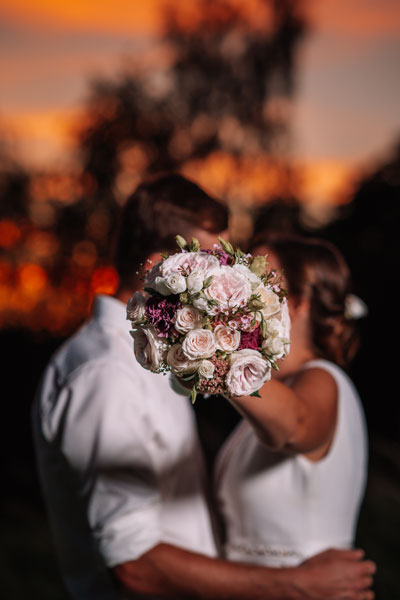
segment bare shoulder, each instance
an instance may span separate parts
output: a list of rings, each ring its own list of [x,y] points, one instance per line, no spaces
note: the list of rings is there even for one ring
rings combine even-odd
[[[335,379],[330,372],[320,367],[315,366],[305,369],[297,374],[291,386],[303,408],[303,418],[299,430],[296,449],[306,455],[310,460],[315,461],[323,457],[328,451],[333,438],[338,416],[338,387]]]
[[[327,398],[336,399],[338,392],[336,380],[330,372],[321,367],[312,367],[298,372],[294,378],[291,387],[297,393],[304,391],[306,391],[314,396],[316,394],[320,394]]]
[[[319,408],[325,412],[331,413],[332,418],[336,414],[338,397],[338,387],[335,379],[331,373],[322,367],[316,366],[301,370],[295,377],[291,386],[294,392],[307,403],[311,403],[315,410]]]

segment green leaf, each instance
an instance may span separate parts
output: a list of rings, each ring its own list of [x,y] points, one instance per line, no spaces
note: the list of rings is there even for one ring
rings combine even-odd
[[[182,304],[187,304],[189,300],[189,296],[187,292],[182,292],[179,296],[180,302],[184,303]]]
[[[265,320],[263,315],[261,311],[259,311],[259,312],[261,319],[261,332],[263,337],[265,338],[267,335],[267,328]]]
[[[255,325],[257,321],[256,313],[254,313],[254,316],[251,322],[250,326],[252,329]]]
[[[203,289],[209,288],[213,280],[213,275],[211,275],[205,279],[203,283]]]
[[[261,398],[260,393],[259,395],[259,391],[256,391],[250,394],[251,397],[256,397]]]
[[[168,253],[164,252],[162,252],[161,255],[163,260],[165,260],[169,257]]]
[[[279,371],[279,367],[278,366],[274,361],[270,361],[271,365],[274,370]]]
[[[192,389],[191,394],[191,398],[192,404],[194,404],[196,400],[197,394],[196,384],[195,384]]]
[[[198,252],[200,249],[200,243],[198,239],[193,237],[190,246],[190,251],[193,252]]]
[[[218,239],[224,251],[233,256],[234,256],[235,253],[232,245],[228,242],[224,240],[220,237],[218,237]]]
[[[178,235],[175,238],[177,245],[182,249],[188,250],[189,248],[189,246],[186,240],[182,236]]]
[[[207,304],[210,306],[217,306],[218,304],[218,302],[216,300],[212,299],[207,299]]]

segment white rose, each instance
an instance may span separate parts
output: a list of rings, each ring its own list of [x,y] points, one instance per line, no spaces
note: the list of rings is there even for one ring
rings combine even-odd
[[[131,321],[133,326],[142,321],[145,316],[146,299],[141,292],[135,292],[131,297],[128,302],[127,307],[127,319]]]
[[[164,278],[160,276],[156,276],[154,280],[154,288],[161,294],[165,296],[172,294],[170,290],[167,286]]]
[[[213,279],[210,286],[203,291],[207,298],[216,301],[220,310],[224,310],[246,306],[252,292],[251,284],[248,278],[238,270],[228,266],[221,266],[213,275]]]
[[[178,272],[171,272],[164,277],[164,283],[168,290],[173,294],[180,294],[186,290],[186,279]]]
[[[195,308],[189,305],[185,305],[180,309],[178,309],[176,314],[175,321],[174,325],[175,329],[181,333],[186,333],[191,330],[197,328],[201,327],[202,321],[203,321],[201,313]]]
[[[240,332],[230,327],[227,327],[221,324],[215,328],[214,333],[217,348],[223,351],[232,352],[237,349],[240,343],[241,336]]]
[[[178,343],[175,344],[169,349],[166,361],[176,375],[181,375],[194,373],[197,369],[200,361],[194,361],[187,358],[183,352],[182,345]]]
[[[234,396],[239,396],[248,395],[260,389],[265,381],[269,380],[271,376],[271,368],[269,364],[258,351],[250,349],[244,349],[232,354],[230,360],[230,369],[227,374],[226,381],[226,385],[229,392]]]
[[[256,289],[254,293],[259,294],[261,301],[264,303],[264,307],[260,310],[264,317],[264,319],[268,319],[275,315],[279,313],[281,309],[281,304],[279,300],[279,296],[269,287],[263,285]],[[257,320],[261,319],[260,318],[258,312],[257,314]]]
[[[190,273],[187,279],[187,285],[188,291],[192,294],[199,292],[203,288],[203,284],[204,280],[202,274],[197,272],[194,272]]]
[[[193,299],[193,306],[199,310],[199,311],[208,312],[208,306],[207,299],[201,296],[200,297]]]
[[[194,360],[202,358],[210,358],[215,352],[216,347],[214,335],[210,330],[202,329],[192,329],[186,336],[182,344],[183,352],[190,360]]]
[[[215,367],[213,363],[211,361],[207,360],[202,360],[199,366],[198,371],[200,377],[208,379],[212,379],[214,373]]]
[[[278,336],[280,337],[284,337],[283,331],[283,327],[282,323],[278,318],[274,317],[273,318],[266,320],[266,331],[268,335],[276,337]]]
[[[263,349],[267,350],[268,354],[273,355],[274,359],[278,359],[283,357],[285,353],[285,345],[282,338],[277,335],[273,335],[264,340],[262,344]]]
[[[134,350],[135,356],[140,365],[145,368],[154,372],[158,372],[160,366],[165,360],[167,352],[167,345],[162,338],[159,338],[155,329],[151,326],[144,326],[130,332],[134,340]]]

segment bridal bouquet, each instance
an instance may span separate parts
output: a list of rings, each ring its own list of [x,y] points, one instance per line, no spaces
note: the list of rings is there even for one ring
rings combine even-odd
[[[271,375],[271,368],[277,369],[276,360],[283,358],[288,351],[290,323],[285,290],[281,286],[281,279],[274,271],[268,272],[266,257],[247,255],[219,237],[220,244],[209,250],[200,250],[200,243],[195,239],[189,244],[180,235],[176,238],[181,252],[168,256],[145,273],[143,292],[136,292],[128,302],[127,317],[131,322],[135,356],[143,367],[157,373],[170,372],[189,383],[193,403],[197,393],[226,394],[233,396],[258,395],[258,391]]]

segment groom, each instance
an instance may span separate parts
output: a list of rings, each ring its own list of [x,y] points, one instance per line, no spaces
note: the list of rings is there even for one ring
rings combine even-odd
[[[44,374],[33,410],[35,444],[40,475],[63,577],[72,597],[78,600],[116,600],[129,597],[182,599],[299,600],[368,600],[373,597],[369,591],[374,565],[362,559],[361,551],[329,551],[308,561],[298,568],[277,569],[233,563],[219,559],[207,499],[203,463],[190,402],[171,388],[168,378],[142,370],[133,357],[125,306],[131,294],[141,287],[140,273],[144,266],[158,260],[162,251],[175,251],[175,234],[198,238],[202,247],[210,247],[227,228],[227,210],[193,183],[177,175],[169,175],[140,186],[128,201],[123,212],[115,246],[115,264],[121,283],[115,298],[100,296],[95,299],[92,317],[52,358]]]

